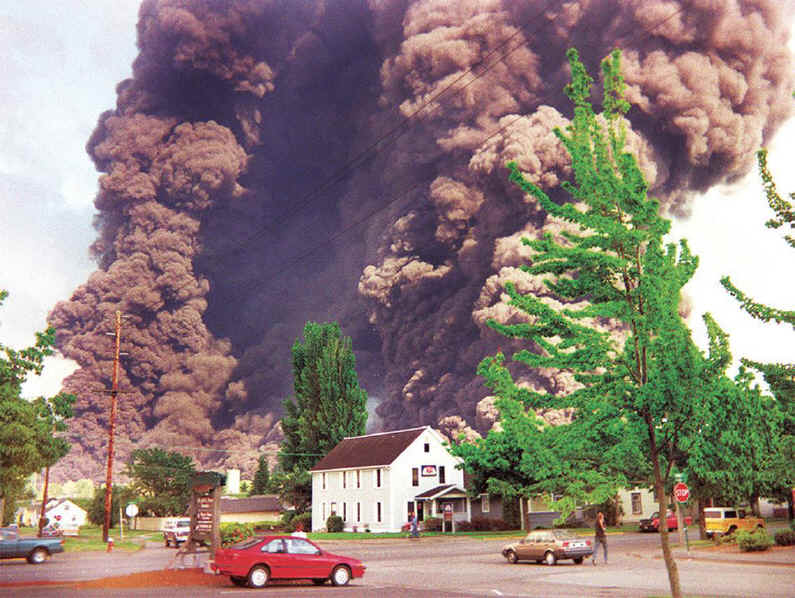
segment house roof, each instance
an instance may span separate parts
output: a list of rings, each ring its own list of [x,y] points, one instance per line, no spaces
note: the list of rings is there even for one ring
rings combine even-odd
[[[230,497],[221,497],[220,508],[220,513],[238,513],[261,512],[281,512],[283,508],[277,495],[255,495],[253,496],[240,498]]]
[[[453,484],[447,484],[435,487],[416,495],[415,498],[419,500],[433,500],[442,496],[456,494],[466,496],[466,491],[463,489]]]
[[[417,428],[380,433],[362,436],[345,438],[339,443],[322,459],[309,471],[319,471],[360,467],[369,467],[390,465],[423,431],[429,428],[426,426]]]

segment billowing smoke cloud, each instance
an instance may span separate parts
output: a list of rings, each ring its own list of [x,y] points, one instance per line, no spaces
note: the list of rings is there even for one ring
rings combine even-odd
[[[686,212],[692,192],[747,173],[756,150],[790,113],[793,65],[786,49],[788,3],[777,0],[584,0],[567,2],[478,0],[234,1],[145,0],[138,27],[140,51],[131,78],[119,84],[117,107],[102,115],[87,148],[102,174],[96,200],[98,237],[92,248],[100,269],[51,313],[61,351],[81,364],[65,385],[79,396],[78,445],[63,466],[71,475],[101,475],[112,359],[112,317],[117,308],[130,317],[124,323],[119,440],[120,459],[136,446],[178,447],[210,466],[253,466],[256,448],[273,454],[280,437],[280,403],[291,391],[290,348],[306,322],[336,320],[353,340],[362,386],[383,400],[377,410],[385,429],[443,422],[446,429],[484,429],[493,423],[493,410],[474,368],[485,355],[518,348],[486,327],[487,318],[518,318],[503,302],[503,285],[508,279],[541,294],[546,289],[516,268],[527,257],[520,238],[539,235],[546,218],[533,201],[508,184],[505,163],[515,159],[527,176],[563,201],[560,182],[570,175],[567,157],[551,130],[567,124],[571,109],[561,90],[568,77],[565,49],[577,46],[592,73],[613,47],[621,47],[631,109],[631,141],[655,194],[672,213]],[[564,375],[539,370],[520,382],[563,392],[574,383]]]

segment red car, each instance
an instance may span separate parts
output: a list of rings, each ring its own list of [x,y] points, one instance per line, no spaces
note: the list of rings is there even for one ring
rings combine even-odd
[[[268,536],[251,538],[227,548],[217,550],[211,566],[216,573],[229,576],[234,585],[261,588],[271,579],[311,579],[317,586],[329,580],[336,586],[346,585],[353,578],[363,577],[366,568],[359,560],[330,553],[320,548],[309,540],[293,536]]]
[[[640,520],[639,525],[640,531],[645,532],[658,532],[660,523],[659,512],[654,512],[650,518]],[[669,532],[678,529],[677,517],[675,513],[668,510],[666,519]],[[685,526],[692,526],[692,517],[687,516],[683,518]]]

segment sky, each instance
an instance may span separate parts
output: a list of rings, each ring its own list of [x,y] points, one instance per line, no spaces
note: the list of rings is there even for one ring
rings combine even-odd
[[[35,332],[45,328],[47,314],[57,301],[64,300],[96,269],[89,256],[89,246],[95,237],[92,222],[98,175],[84,148],[101,112],[115,106],[115,85],[131,75],[131,64],[137,54],[135,32],[139,0],[31,0],[0,4],[0,45],[4,82],[0,89],[0,253],[3,265],[0,286],[11,293],[0,310],[0,343],[20,350],[34,343]],[[736,285],[761,302],[792,310],[795,291],[791,251],[778,233],[763,227],[770,215],[757,172],[753,171],[741,181],[712,189],[703,197],[695,198],[690,219],[675,221],[670,239],[686,238],[701,262],[695,277],[685,289],[692,299],[691,327],[697,342],[704,348],[707,340],[700,314],[709,311],[730,335],[733,355],[761,361],[792,361],[795,335],[791,327],[758,322],[745,314],[719,284],[719,279],[728,273]],[[795,189],[795,171],[790,167],[795,146],[795,118],[789,119],[769,145],[769,164],[783,197]],[[58,393],[62,379],[76,367],[71,362],[55,357],[47,361],[43,376],[31,378],[22,391],[26,397]]]

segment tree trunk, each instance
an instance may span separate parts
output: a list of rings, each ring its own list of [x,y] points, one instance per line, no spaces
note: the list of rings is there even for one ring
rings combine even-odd
[[[653,427],[650,427],[650,432],[652,448],[652,459],[655,482],[655,489],[657,493],[659,503],[660,525],[659,530],[663,555],[668,574],[672,598],[682,598],[678,568],[670,547],[668,529],[666,522],[667,518],[668,502],[668,497],[664,485],[660,467],[659,458],[657,453]]]
[[[704,510],[707,505],[703,498],[698,498],[698,508],[699,530],[699,537],[702,541],[707,538],[704,518]]]
[[[5,497],[4,495],[0,495],[0,527],[4,523],[3,519],[5,504]]]

